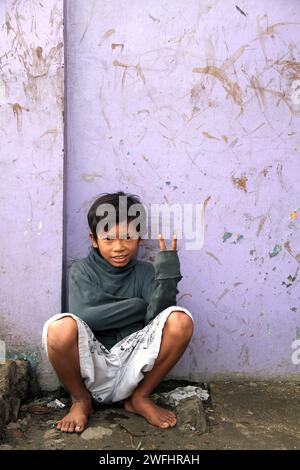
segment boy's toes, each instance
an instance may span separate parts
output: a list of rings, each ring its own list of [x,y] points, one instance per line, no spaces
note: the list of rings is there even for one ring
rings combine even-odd
[[[168,418],[172,420],[176,419],[176,417],[175,413],[171,412],[172,411],[167,411],[167,414]]]
[[[69,425],[68,430],[67,432],[72,433],[73,433],[75,428],[76,424],[73,420]]]
[[[177,419],[175,415],[172,415],[170,418],[170,422],[172,426],[175,426],[177,422]]]
[[[160,417],[160,422],[159,427],[162,428],[174,427],[176,424],[177,420],[175,416],[173,414],[166,412],[167,413],[163,413]]]
[[[164,418],[162,418],[159,426],[161,428],[166,428],[173,427],[176,423],[177,422],[173,423],[171,420]]]
[[[174,427],[175,426],[177,421],[175,420],[177,419],[172,419],[168,420],[168,422],[170,426],[170,427]]]
[[[68,432],[69,427],[70,423],[69,422],[65,422],[61,429],[63,432]]]
[[[84,427],[82,424],[77,424],[75,428],[75,432],[78,432],[79,433],[83,431]]]
[[[176,416],[170,413],[166,416],[163,417],[164,421],[166,421],[169,425],[171,427],[175,426],[177,421]]]
[[[164,421],[162,422],[161,423],[159,427],[162,428],[166,429],[164,428],[169,428],[170,426],[170,424],[168,422]]]
[[[56,428],[62,432],[71,433],[75,432],[78,433],[82,432],[84,429],[84,424],[74,421],[63,421],[57,423]]]

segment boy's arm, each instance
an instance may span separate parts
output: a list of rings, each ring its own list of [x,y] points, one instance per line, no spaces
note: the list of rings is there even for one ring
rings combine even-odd
[[[139,298],[133,298],[118,300],[108,294],[104,293],[101,287],[91,282],[88,276],[80,266],[73,265],[70,270],[69,281],[69,311],[83,320],[88,324],[91,329],[99,331],[117,328],[121,328],[135,322],[143,322],[145,317],[146,305],[144,300]]]
[[[164,249],[156,254],[154,264],[145,279],[143,284],[142,297],[148,304],[145,319],[145,324],[147,324],[164,309],[172,305],[176,305],[177,285],[182,278],[180,271],[180,264],[176,248],[176,241],[172,240],[171,250]],[[165,243],[162,244],[160,239],[161,247],[165,247]]]

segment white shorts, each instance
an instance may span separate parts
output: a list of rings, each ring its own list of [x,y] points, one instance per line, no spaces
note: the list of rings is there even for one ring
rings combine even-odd
[[[172,311],[182,311],[188,315],[193,319],[192,314],[185,308],[177,306],[170,306],[161,312],[146,326],[123,339],[113,346],[111,350],[107,350],[105,346],[96,339],[92,331],[86,323],[76,316],[70,313],[65,313],[57,314],[48,319],[44,325],[42,336],[43,346],[47,353],[47,333],[49,324],[54,321],[66,316],[70,316],[76,320],[78,329],[78,343],[81,375],[84,379],[85,385],[91,394],[94,400],[105,403],[110,403],[120,401],[131,395],[139,383],[144,377],[143,373],[152,369],[160,349],[162,331],[167,318]]]

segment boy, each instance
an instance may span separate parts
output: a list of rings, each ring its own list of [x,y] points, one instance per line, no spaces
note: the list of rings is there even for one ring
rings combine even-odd
[[[98,402],[110,403],[124,400],[125,410],[142,415],[151,425],[161,428],[176,426],[175,412],[156,406],[148,397],[183,354],[193,334],[193,321],[191,313],[185,308],[176,306],[177,285],[181,278],[179,261],[176,249],[176,236],[172,240],[170,250],[166,250],[164,239],[159,235],[160,252],[156,255],[154,264],[136,259],[142,233],[140,224],[133,229],[132,209],[138,205],[141,215],[144,209],[137,197],[118,192],[99,196],[92,205],[88,213],[88,220],[92,245],[88,256],[84,260],[73,262],[69,276],[69,313],[56,314],[46,322],[43,329],[43,343],[49,359],[61,382],[73,397],[71,411],[56,426],[63,432],[82,432],[92,411],[92,399]],[[125,197],[125,215],[120,209]],[[114,214],[107,219],[103,214]]]

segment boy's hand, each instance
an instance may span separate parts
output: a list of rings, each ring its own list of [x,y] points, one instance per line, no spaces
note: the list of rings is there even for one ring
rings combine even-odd
[[[166,251],[166,245],[163,237],[160,233],[158,236],[160,246],[160,250],[162,251]],[[170,249],[171,251],[175,251],[177,247],[177,238],[175,234],[174,234],[171,242]]]

